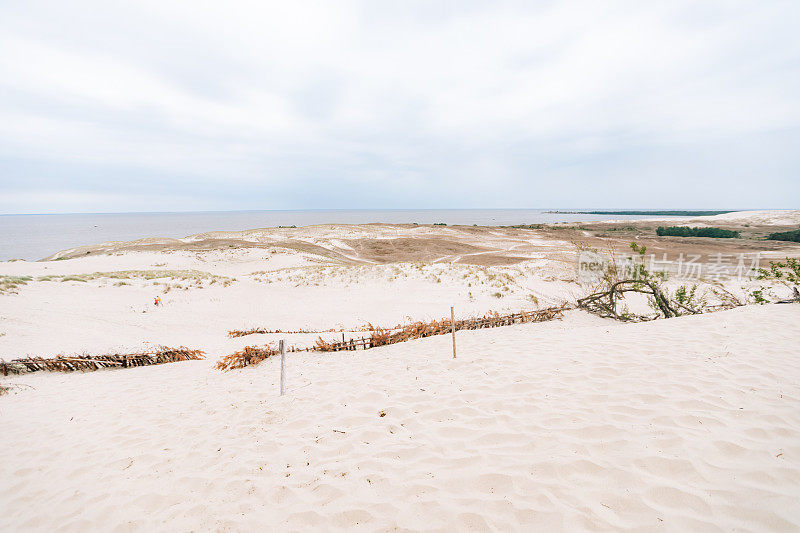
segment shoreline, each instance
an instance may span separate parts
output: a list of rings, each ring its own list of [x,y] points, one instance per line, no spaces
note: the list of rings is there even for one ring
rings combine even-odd
[[[363,225],[369,223],[393,225],[446,223],[452,226],[490,226],[495,227],[538,224],[549,225],[610,222],[611,215],[556,215],[534,210],[475,210],[339,211],[327,216],[324,211],[265,212],[175,213],[159,214],[47,215],[42,218],[37,215],[26,215],[22,218],[10,214],[2,220],[4,229],[0,234],[0,260],[22,259],[32,261],[47,257],[61,250],[106,242],[124,242],[161,235],[165,238],[181,239],[210,231],[240,231],[245,228],[307,227],[311,225],[332,224]],[[797,212],[787,211],[766,212],[759,224],[764,225],[774,224],[771,219]],[[642,217],[618,215],[615,219],[643,223]],[[54,220],[58,220],[58,233],[54,234]],[[749,216],[747,211],[738,216]],[[405,213],[397,219],[396,213]],[[790,222],[800,224],[797,219]]]

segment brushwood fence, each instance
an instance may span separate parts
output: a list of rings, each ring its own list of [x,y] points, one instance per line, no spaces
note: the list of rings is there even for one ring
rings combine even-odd
[[[255,346],[248,346],[237,352],[225,356],[218,361],[215,366],[217,369],[225,371],[256,364],[270,357],[280,353],[279,347],[273,347],[269,345],[259,347]],[[313,348],[299,348],[292,346],[284,349],[288,352],[311,351]]]
[[[160,347],[156,351],[124,354],[58,356],[54,358],[31,357],[15,359],[9,362],[0,360],[0,374],[7,375],[11,373],[16,374],[43,370],[69,372],[74,371],[91,371],[109,367],[122,368],[170,363],[180,361],[204,359],[204,352],[183,347],[176,348]]]
[[[490,313],[482,317],[457,320],[443,319],[430,322],[418,322],[386,329],[369,325],[366,331],[370,334],[359,338],[343,339],[339,341],[327,341],[319,337],[314,345],[309,347],[287,347],[288,352],[311,351],[330,352],[373,348],[436,335],[448,334],[455,330],[472,330],[507,326],[515,324],[549,321],[563,316],[563,312],[569,308],[567,304],[561,306],[532,311],[523,311],[516,313],[502,315],[496,312]],[[215,366],[221,370],[229,370],[255,364],[279,353],[278,348],[268,345],[259,347],[249,346],[237,352],[223,357]],[[306,330],[301,333],[312,333]],[[331,329],[324,332],[337,331]]]

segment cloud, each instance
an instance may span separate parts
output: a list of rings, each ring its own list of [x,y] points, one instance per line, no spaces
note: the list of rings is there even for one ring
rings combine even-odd
[[[797,2],[674,2],[659,4],[632,2],[417,3],[413,2],[144,2],[119,6],[100,1],[6,3],[0,12],[0,212],[143,210],[240,209],[399,207],[797,207],[800,131],[800,46],[793,23],[800,13]]]

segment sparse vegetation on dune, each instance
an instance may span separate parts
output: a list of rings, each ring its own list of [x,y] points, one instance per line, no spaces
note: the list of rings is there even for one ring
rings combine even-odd
[[[37,281],[50,281],[58,279],[78,279],[82,281],[86,281],[105,278],[112,279],[133,279],[138,278],[148,280],[167,278],[183,281],[191,281],[199,279],[235,280],[231,278],[197,270],[126,270],[124,271],[96,272],[85,274],[57,275],[41,276],[37,278]]]
[[[791,231],[771,233],[767,236],[767,240],[773,240],[795,242],[800,242],[800,229]]]
[[[338,285],[351,286],[418,281],[473,291],[477,288],[488,297],[496,292],[506,296],[517,296],[524,300],[529,292],[526,282],[540,271],[538,267],[524,263],[508,266],[484,266],[456,263],[401,263],[358,265],[328,265],[295,267],[268,271],[254,271],[249,274],[255,282],[287,284],[296,287],[312,287]]]
[[[578,306],[601,317],[634,322],[652,320],[658,318],[669,318],[731,308],[744,304],[722,287],[712,290],[708,293],[701,291],[696,284],[689,287],[681,285],[673,293],[664,284],[667,278],[666,272],[651,272],[646,268],[644,258],[647,248],[631,242],[630,247],[641,259],[625,266],[618,263],[614,255],[604,267],[600,281],[591,290],[590,294],[577,300]],[[625,302],[626,296],[643,295],[649,307],[654,313],[634,312]],[[718,303],[710,306],[709,299],[711,295],[716,296]]]
[[[800,259],[794,258],[787,258],[783,261],[770,261],[768,268],[763,268],[759,269],[756,279],[766,281],[776,282],[785,286],[792,291],[792,296],[787,299],[778,299],[778,303],[784,303],[800,301],[800,290],[798,287],[800,284]],[[751,291],[750,296],[756,304],[761,304],[770,303],[771,301],[768,296],[774,299],[777,298],[772,292],[770,287],[763,286],[758,289]]]
[[[225,287],[237,279],[195,270],[127,270],[125,271],[97,272],[82,274],[56,275],[39,276],[35,279],[42,282],[53,281],[67,282],[71,281],[80,282],[86,282],[96,280],[136,280],[153,281],[153,284],[159,284],[158,280],[169,280],[175,282],[183,282],[187,288],[191,286],[199,287],[205,282],[211,284],[220,283]],[[120,286],[131,285],[127,281],[119,281],[113,286]],[[177,283],[174,288],[185,288],[181,283]],[[167,287],[171,286],[167,283]]]

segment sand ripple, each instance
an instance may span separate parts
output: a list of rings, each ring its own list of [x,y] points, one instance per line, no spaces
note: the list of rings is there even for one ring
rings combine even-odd
[[[0,399],[0,531],[59,530],[145,531],[362,529],[367,530],[538,530],[797,531],[800,520],[800,306],[773,306],[626,326],[602,322],[575,328],[567,322],[468,332],[459,335],[459,360],[449,358],[449,338],[433,338],[364,352],[321,355],[293,354],[289,369],[290,393],[281,398],[276,395],[277,366],[271,361],[254,368],[220,374],[205,361],[78,375],[32,375],[14,379],[34,387]]]

